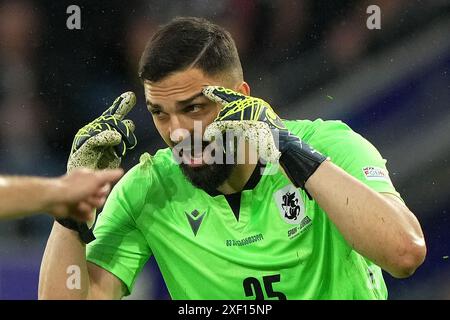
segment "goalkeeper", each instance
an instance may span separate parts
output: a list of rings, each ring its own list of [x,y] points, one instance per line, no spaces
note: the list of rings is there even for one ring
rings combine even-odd
[[[83,241],[86,228],[69,222],[55,223],[48,242],[41,269],[39,295],[41,299],[65,298],[80,299],[118,299],[132,292],[137,276],[150,256],[154,255],[172,299],[387,299],[387,292],[381,269],[398,278],[409,277],[424,260],[426,249],[421,227],[390,181],[385,161],[371,144],[340,121],[281,120],[267,102],[250,96],[250,87],[245,81],[235,45],[228,32],[204,19],[178,18],[159,29],[149,42],[142,56],[140,67],[148,108],[158,131],[168,147],[157,152],[155,156],[144,154],[139,162],[114,188],[94,229],[95,239],[86,246]],[[100,119],[96,126],[97,134],[109,135],[114,132],[123,152],[114,151],[106,138],[105,147],[91,150],[88,159],[103,159],[101,167],[116,167],[120,156],[135,144],[135,139],[123,117],[135,101],[129,97],[113,108],[121,110],[117,123]],[[229,129],[241,132],[246,141],[244,163],[212,161],[219,154],[207,151]],[[81,290],[70,290],[66,287],[67,265],[81,266]],[[68,163],[85,165],[92,162],[72,161],[93,135],[92,128],[85,130],[86,139],[77,141]],[[230,148],[221,156],[235,160],[240,156]],[[267,142],[262,147],[250,148],[258,140]],[[259,161],[247,161],[255,151]]]

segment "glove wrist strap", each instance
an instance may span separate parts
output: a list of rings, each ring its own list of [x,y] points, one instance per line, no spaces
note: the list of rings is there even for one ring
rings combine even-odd
[[[300,141],[293,141],[288,144],[282,153],[279,162],[294,185],[305,190],[305,184],[311,175],[315,172],[322,162],[326,160],[327,158],[313,149],[308,145]]]
[[[55,220],[61,225],[68,229],[73,230],[78,232],[80,239],[83,243],[87,244],[96,239],[93,233],[94,226],[91,228],[88,227],[86,223],[81,223],[69,218],[64,218]]]

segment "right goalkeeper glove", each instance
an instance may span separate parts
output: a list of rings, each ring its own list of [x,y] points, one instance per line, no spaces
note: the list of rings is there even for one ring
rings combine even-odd
[[[249,141],[265,141],[264,150],[259,150],[262,157],[269,161],[274,162],[279,161],[289,178],[295,186],[304,189],[309,196],[308,192],[305,188],[305,184],[308,179],[327,158],[290,132],[270,105],[262,99],[244,95],[226,88],[213,86],[208,86],[203,89],[203,93],[207,98],[220,104],[222,108],[218,116],[205,130],[204,136],[208,140],[226,130],[231,129],[235,131],[242,130],[245,138]],[[278,145],[276,142],[275,136],[278,139]]]
[[[79,130],[75,136],[72,147],[67,166],[68,173],[75,168],[82,167],[93,169],[111,169],[118,168],[122,158],[128,150],[132,149],[137,145],[137,140],[134,134],[135,126],[131,120],[124,120],[124,117],[129,113],[136,103],[136,98],[134,92],[126,92],[119,96],[114,102],[102,115]],[[78,222],[69,218],[55,219],[58,223],[67,228],[78,232],[82,241],[88,243],[95,239],[92,231],[95,225],[95,221],[91,229],[85,222]]]

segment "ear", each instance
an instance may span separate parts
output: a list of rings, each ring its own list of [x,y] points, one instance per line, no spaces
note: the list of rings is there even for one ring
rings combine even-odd
[[[244,81],[234,90],[247,96],[251,95],[250,94],[250,88],[249,84]]]

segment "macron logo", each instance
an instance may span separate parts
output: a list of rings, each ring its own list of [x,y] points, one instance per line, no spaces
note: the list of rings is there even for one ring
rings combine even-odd
[[[197,210],[195,210],[190,213],[185,212],[186,216],[194,234],[195,237],[197,233],[204,216],[205,216],[205,212],[201,213]]]

